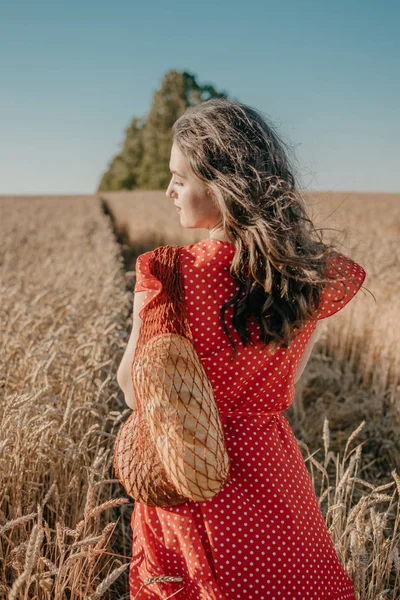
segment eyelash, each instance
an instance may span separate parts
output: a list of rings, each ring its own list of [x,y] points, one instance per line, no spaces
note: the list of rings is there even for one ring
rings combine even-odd
[[[177,185],[182,186],[183,184],[177,181],[172,182]]]

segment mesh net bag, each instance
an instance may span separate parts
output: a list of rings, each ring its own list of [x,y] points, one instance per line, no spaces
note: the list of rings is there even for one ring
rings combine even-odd
[[[212,387],[194,345],[186,311],[179,256],[179,247],[161,246],[153,251],[150,260],[151,272],[162,284],[162,290],[146,305],[133,359],[131,373],[136,406],[120,430],[115,443],[113,462],[115,472],[128,494],[135,500],[150,506],[166,506],[182,504],[188,500],[205,501],[215,496],[229,479],[230,461],[226,448],[224,433]]]

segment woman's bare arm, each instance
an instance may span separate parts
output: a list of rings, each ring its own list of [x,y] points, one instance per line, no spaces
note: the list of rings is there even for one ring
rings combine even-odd
[[[320,336],[322,331],[325,326],[325,324],[318,320],[316,326],[312,334],[309,339],[308,343],[300,360],[297,367],[294,383],[296,383],[301,376],[305,368],[312,351],[314,345]]]
[[[129,340],[124,354],[117,372],[117,381],[125,396],[125,403],[132,409],[134,409],[136,405],[136,400],[134,395],[131,372],[131,368],[135,349],[142,321],[139,314],[144,302],[146,291],[134,292],[133,309],[133,321],[132,328]]]

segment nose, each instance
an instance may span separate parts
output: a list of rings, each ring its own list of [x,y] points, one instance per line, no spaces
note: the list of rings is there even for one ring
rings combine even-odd
[[[170,193],[171,184],[169,184],[165,193],[166,197],[170,198],[171,196],[172,198],[172,193]]]

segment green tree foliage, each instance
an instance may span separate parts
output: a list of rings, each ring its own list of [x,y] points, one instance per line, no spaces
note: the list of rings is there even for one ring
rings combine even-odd
[[[170,179],[170,175],[168,167],[172,140],[172,125],[185,111],[188,107],[193,106],[214,97],[228,97],[226,92],[217,92],[213,85],[205,85],[201,86],[197,83],[194,75],[187,72],[179,72],[172,70],[164,76],[159,90],[155,93],[151,108],[146,120],[133,118],[130,124],[125,131],[125,138],[121,150],[111,161],[102,177],[97,192],[104,191],[146,189],[157,190],[166,188]]]

